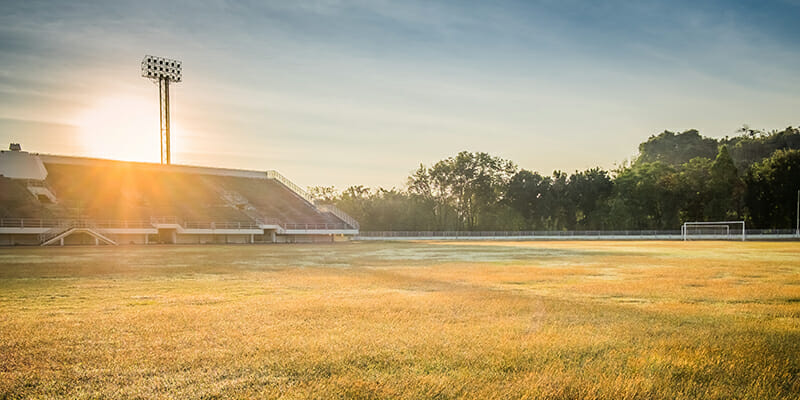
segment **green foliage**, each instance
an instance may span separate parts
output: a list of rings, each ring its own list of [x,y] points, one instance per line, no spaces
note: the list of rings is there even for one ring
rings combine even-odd
[[[434,229],[434,222],[430,218],[430,204],[418,197],[406,191],[398,190],[394,188],[388,190],[382,188],[372,191],[362,186],[350,186],[334,201],[338,207],[359,221],[363,230],[427,230]]]
[[[330,188],[315,188],[311,190],[316,197],[335,201],[339,207],[360,221],[364,230],[583,230],[676,229],[684,221],[747,220],[749,226],[764,228],[789,228],[794,214],[790,209],[799,184],[796,154],[800,146],[800,130],[790,127],[780,132],[765,133],[744,127],[740,137],[718,140],[702,137],[695,129],[677,134],[667,131],[651,137],[639,146],[640,155],[634,163],[610,172],[597,168],[571,173],[556,170],[550,177],[524,169],[520,170],[510,161],[484,153],[463,152],[428,166],[422,165],[408,178],[406,190],[369,189],[359,186],[348,188],[339,196]]]
[[[677,134],[673,132],[665,131],[658,135],[651,136],[647,141],[639,145],[639,150],[640,154],[637,161],[642,163],[661,162],[675,166],[683,164],[693,158],[700,157],[712,158],[717,152],[717,144],[716,140],[710,138],[702,137],[697,130],[690,130]]]
[[[607,209],[606,205],[609,198],[613,192],[613,182],[608,172],[598,168],[591,169],[576,173],[570,176],[568,192],[573,205],[575,206],[576,229],[589,230],[600,230],[610,226],[607,221]]]
[[[714,162],[711,166],[710,175],[710,179],[708,182],[708,190],[710,194],[705,213],[706,218],[710,220],[725,220],[738,217],[741,213],[742,201],[742,197],[744,193],[744,183],[740,178],[736,167],[733,160],[727,151],[727,146],[723,145],[720,149],[718,154]]]
[[[517,171],[514,163],[482,152],[474,153],[464,151],[457,155],[438,162],[429,169],[422,165],[409,179],[409,187],[412,193],[430,201],[434,207],[434,215],[442,222],[447,221],[448,211],[454,210],[458,228],[470,230],[491,224],[492,209],[500,203],[501,196],[510,178]]]
[[[545,177],[537,173],[526,170],[521,170],[510,179],[506,192],[505,197],[506,204],[520,216],[524,221],[526,228],[535,230],[544,229],[544,223],[549,213],[549,208],[544,197],[547,196],[550,190],[551,182],[549,177]]]
[[[638,163],[630,168],[620,171],[614,182],[614,193],[615,199],[612,214],[613,221],[617,221],[617,227],[623,227],[627,229],[673,229],[680,224],[679,219],[680,203],[676,201],[680,186],[676,169],[665,163],[658,161],[650,163]]]
[[[781,131],[774,131],[768,134],[760,131],[753,130],[745,126],[739,131],[745,134],[729,139],[723,139],[720,143],[728,146],[732,157],[737,167],[741,171],[746,171],[751,165],[771,156],[775,151],[779,150],[800,149],[800,129],[789,127]]]
[[[645,142],[639,145],[639,156],[636,162],[651,162],[660,161],[677,167],[696,157],[714,159],[722,146],[727,146],[731,157],[741,174],[753,164],[771,156],[776,150],[800,149],[800,129],[789,127],[781,131],[774,131],[767,133],[745,125],[737,131],[741,134],[735,137],[718,140],[701,136],[697,130],[689,130],[678,134],[668,131],[652,136]]]
[[[678,178],[681,183],[681,188],[680,195],[683,206],[681,212],[681,221],[701,221],[706,220],[705,207],[711,200],[712,193],[708,189],[708,184],[711,180],[711,172],[712,160],[702,157],[692,158],[689,162],[683,164],[678,174]]]
[[[316,186],[314,187],[309,187],[307,192],[314,200],[327,203],[335,200],[336,194],[336,190],[334,186]]]
[[[745,201],[752,219],[762,228],[785,228],[793,226],[796,210],[797,192],[800,188],[800,150],[778,150],[770,157],[754,165],[749,171],[745,179],[747,189]]]

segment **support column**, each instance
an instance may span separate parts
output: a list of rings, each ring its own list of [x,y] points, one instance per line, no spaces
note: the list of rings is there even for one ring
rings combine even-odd
[[[165,77],[161,77],[159,80],[160,114],[161,136],[161,164],[171,164],[170,143],[170,127],[169,104],[169,79]]]

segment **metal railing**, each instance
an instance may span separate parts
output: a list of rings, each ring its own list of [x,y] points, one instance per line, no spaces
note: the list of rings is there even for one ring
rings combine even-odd
[[[62,222],[58,225],[53,227],[47,231],[39,235],[39,242],[43,243],[54,238],[70,229],[74,228],[77,221],[59,221]]]
[[[4,218],[0,220],[0,227],[11,228],[47,228],[59,226],[59,221],[62,220],[54,219],[46,219],[12,218]]]
[[[352,229],[348,225],[343,223],[339,224],[331,224],[327,223],[323,224],[304,224],[290,223],[286,223],[281,225],[284,229],[291,230],[339,230]]]
[[[64,233],[71,229],[80,228],[84,228],[93,230],[102,235],[103,229],[97,225],[94,221],[85,219],[75,219],[73,220],[59,220],[59,225],[55,226],[47,231],[39,235],[40,243],[44,243]]]
[[[781,235],[786,235],[797,234],[797,231],[794,229],[746,229],[746,235],[768,235],[772,234]]]
[[[350,225],[343,223],[286,223],[276,219],[268,218],[252,222],[230,221],[192,221],[173,216],[151,217],[150,221],[124,220],[61,219],[0,218],[0,228],[48,228],[53,231],[59,230],[63,231],[70,228],[91,228],[96,230],[119,229],[153,229],[160,224],[177,225],[187,229],[260,229],[260,225],[277,225],[284,229],[299,230],[344,230],[353,229]]]
[[[92,222],[96,228],[105,229],[139,229],[154,228],[151,222],[139,220],[92,220]]]
[[[177,217],[175,216],[160,216],[156,217],[151,217],[150,221],[152,225],[163,224],[172,224],[181,225],[183,221]]]
[[[48,228],[68,226],[75,227],[89,227],[101,229],[128,228],[154,228],[150,222],[144,221],[114,220],[67,219],[44,219],[22,218],[5,218],[0,220],[0,227],[17,228]]]
[[[189,229],[259,229],[261,225],[276,225],[285,229],[300,230],[333,230],[352,229],[345,223],[338,224],[286,223],[274,218],[262,218],[253,223],[243,222],[187,221],[175,216],[152,217],[150,221],[134,220],[51,219],[27,218],[0,218],[0,228],[61,228],[82,227],[98,229],[153,229],[155,224],[176,224]],[[375,238],[410,237],[537,237],[602,237],[615,236],[644,237],[681,235],[681,230],[618,230],[616,231],[361,231],[358,236]],[[746,229],[746,235],[765,235],[799,236],[794,229]]]
[[[266,217],[260,217],[256,219],[260,226],[261,225],[272,225],[283,226],[284,222],[276,218]]]
[[[48,189],[49,191],[55,195],[55,192],[47,182],[43,180],[27,179],[25,180],[24,181],[25,185],[29,187],[39,187]]]
[[[267,178],[271,179],[276,180],[288,188],[296,194],[304,199],[313,205],[313,199],[307,192],[284,176],[277,171],[273,170],[267,170],[266,173]]]
[[[259,224],[254,223],[242,222],[212,222],[190,221],[185,221],[180,225],[187,229],[212,229],[210,230],[219,229],[259,229]]]
[[[307,192],[284,176],[277,171],[273,170],[267,170],[266,174],[268,178],[276,180],[296,194],[304,199],[314,206],[319,210],[323,212],[329,212],[355,229],[359,229],[360,227],[359,223],[353,218],[337,207],[331,204],[317,205],[314,199]],[[283,227],[286,229],[292,229],[294,228],[289,228]]]
[[[346,223],[355,229],[360,229],[360,224],[352,217],[334,205],[332,204],[317,204],[318,209],[324,212],[328,212],[332,214]]]

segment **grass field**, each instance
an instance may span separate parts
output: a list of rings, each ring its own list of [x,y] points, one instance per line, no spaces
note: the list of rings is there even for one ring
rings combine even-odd
[[[201,246],[0,249],[0,398],[356,398],[731,399],[797,399],[800,392],[800,243],[710,242],[446,242],[438,243],[355,243],[331,245]]]

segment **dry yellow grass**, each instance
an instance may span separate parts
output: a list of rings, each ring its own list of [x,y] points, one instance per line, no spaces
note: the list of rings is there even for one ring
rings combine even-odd
[[[800,243],[674,242],[443,242],[439,243],[358,243],[334,245],[219,246],[27,249],[0,249],[0,398],[361,398],[728,399],[798,398],[800,391]]]

